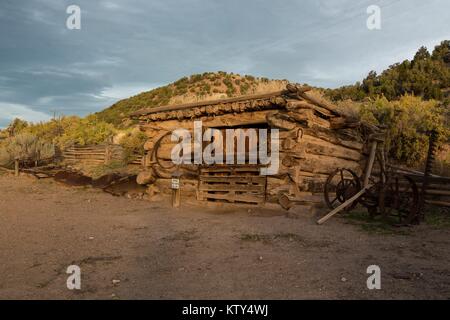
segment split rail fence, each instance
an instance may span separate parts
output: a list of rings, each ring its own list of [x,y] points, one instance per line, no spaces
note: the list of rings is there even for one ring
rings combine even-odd
[[[80,162],[88,164],[108,164],[114,161],[123,161],[125,158],[125,151],[122,146],[118,145],[110,144],[103,144],[99,145],[90,145],[84,146],[74,145],[66,149],[62,152],[62,156],[65,161],[69,163],[76,163]],[[137,165],[141,165],[142,161],[142,155],[136,154],[128,159],[128,164]]]

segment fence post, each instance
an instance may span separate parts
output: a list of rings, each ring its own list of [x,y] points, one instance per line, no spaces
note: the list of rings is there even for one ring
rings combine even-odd
[[[105,165],[108,165],[110,163],[111,159],[111,148],[109,144],[107,146],[106,144],[105,151],[105,157],[104,161]]]
[[[171,185],[172,183],[172,207],[175,208],[179,208],[180,206],[181,200],[180,179],[181,175],[179,171],[177,170],[172,176]]]
[[[40,159],[40,151],[37,151],[35,161],[35,167],[38,167]]]
[[[15,177],[18,177],[19,175],[19,158],[16,157],[15,160]]]

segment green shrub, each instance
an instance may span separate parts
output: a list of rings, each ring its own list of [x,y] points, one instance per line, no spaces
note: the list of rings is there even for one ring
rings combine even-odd
[[[250,85],[247,83],[242,83],[240,86],[240,91],[242,95],[247,94],[250,88]]]
[[[91,144],[100,144],[106,142],[113,137],[116,131],[113,125],[98,119],[98,117],[94,115],[90,115],[85,118],[81,118],[76,116],[63,117],[45,122],[34,123],[27,123],[27,125],[15,130],[16,136],[23,134],[35,137],[39,142],[57,145],[61,148],[65,148],[69,145],[74,144],[86,145]],[[10,126],[10,127],[17,123],[17,119]]]
[[[405,95],[397,101],[389,101],[384,97],[374,99],[367,103],[362,104],[360,112],[362,120],[378,125],[382,125],[387,127],[388,137],[386,145],[390,157],[408,165],[416,165],[424,160],[426,156],[428,148],[429,134],[430,130],[437,130],[440,134],[440,138],[439,145],[447,141],[449,137],[449,130],[444,123],[443,110],[435,100],[423,101],[420,97],[416,97],[409,95]]]
[[[55,139],[58,145],[63,148],[69,145],[74,144],[85,145],[107,143],[114,135],[116,131],[113,125],[100,120],[94,115],[92,115],[85,118],[70,117],[70,121],[66,118],[63,124],[63,131],[62,135],[55,137]]]
[[[190,80],[191,83],[195,83],[201,81],[203,78],[201,74],[193,74],[195,75],[191,75]]]
[[[13,136],[20,133],[21,132],[29,126],[29,124],[28,122],[18,118],[15,118],[10,124],[6,130],[9,134]]]
[[[418,50],[413,59],[394,64],[380,74],[372,70],[362,82],[358,82],[354,85],[346,86],[340,88],[327,90],[327,95],[334,100],[341,100],[350,99],[360,101],[368,97],[374,98],[382,94],[390,100],[396,99],[407,93],[422,97],[425,99],[443,100],[450,85],[450,40],[445,40],[435,47],[431,55],[426,48],[422,47]]]
[[[54,145],[44,141],[29,133],[20,133],[15,136],[7,139],[0,145],[0,166],[9,166],[13,163],[15,159],[36,161],[37,160],[51,158],[55,153]]]
[[[138,154],[139,155],[144,155],[145,150],[144,149],[144,145],[148,138],[147,137],[143,132],[135,130],[133,130],[120,139],[120,144],[125,150],[125,158],[128,159],[134,155]]]

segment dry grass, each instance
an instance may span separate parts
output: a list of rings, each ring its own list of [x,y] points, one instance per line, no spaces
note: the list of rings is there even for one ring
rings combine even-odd
[[[184,94],[175,96],[170,99],[169,105],[174,105],[178,104],[191,103],[224,99],[233,96],[237,96],[280,91],[285,89],[289,81],[283,80],[268,80],[264,81],[259,79],[251,80],[246,80],[245,76],[234,74],[228,77],[232,87],[232,92],[228,91],[225,79],[215,80],[206,78],[202,80],[201,84]],[[204,94],[199,93],[202,87],[205,87],[210,86],[210,93]],[[248,86],[247,90],[243,89]]]

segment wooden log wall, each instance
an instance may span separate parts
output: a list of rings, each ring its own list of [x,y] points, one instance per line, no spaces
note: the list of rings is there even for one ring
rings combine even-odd
[[[323,198],[323,187],[328,174],[340,167],[353,169],[358,173],[362,172],[361,165],[363,144],[356,130],[350,128],[332,129],[334,123],[339,123],[335,119],[340,118],[323,108],[312,109],[311,104],[305,103],[293,106],[294,101],[286,101],[292,105],[288,111],[272,110],[265,110],[242,112],[238,115],[232,114],[199,117],[194,120],[202,120],[204,127],[242,127],[249,128],[263,124],[270,128],[280,128],[280,156],[279,171],[276,175],[267,177],[267,201],[276,201],[280,192],[294,193],[294,185],[295,183],[306,198],[313,202],[321,202]],[[153,179],[142,179],[143,182],[153,180],[155,175],[164,181],[170,177],[170,172],[166,172],[157,165],[151,156],[160,138],[176,129],[183,128],[193,131],[194,119],[171,120],[143,123],[140,128],[150,137],[144,147],[148,155],[144,161],[147,168],[145,174]],[[158,157],[170,161],[171,150],[177,142],[170,142],[170,136],[167,136],[158,151]],[[340,123],[346,123],[344,118]],[[190,187],[189,192],[193,192]]]

